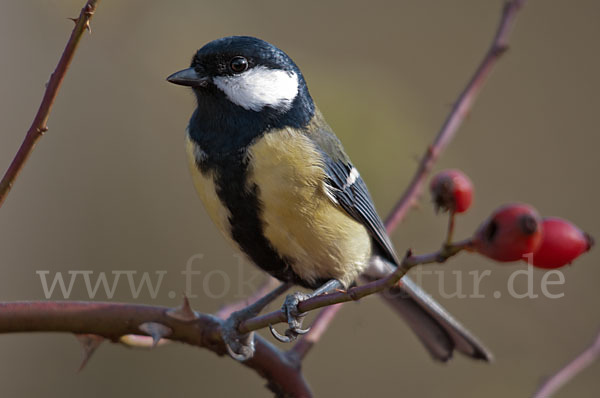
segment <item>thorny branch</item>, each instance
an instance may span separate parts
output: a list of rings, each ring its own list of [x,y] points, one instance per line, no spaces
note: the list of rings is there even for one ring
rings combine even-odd
[[[113,342],[119,342],[122,336],[133,334],[147,334],[144,330],[153,330],[147,327],[141,328],[142,325],[163,325],[162,336],[151,337],[167,337],[172,340],[211,350],[219,355],[225,354],[225,347],[221,339],[220,330],[223,321],[213,315],[194,313],[185,300],[181,308],[173,309],[165,307],[118,303],[86,302],[22,302],[0,303],[0,333],[39,332],[68,332],[80,335],[90,335],[99,336]],[[292,392],[296,396],[311,396],[310,391],[296,363],[291,361],[279,350],[271,344],[257,335],[255,339],[256,351],[253,358],[243,363],[268,380],[270,388],[280,391]]]
[[[212,315],[196,313],[190,309],[188,300],[184,299],[183,305],[175,309],[153,306],[120,303],[40,301],[0,303],[0,333],[10,333],[42,331],[47,332],[70,332],[83,337],[79,339],[84,342],[90,335],[129,345],[123,336],[144,334],[152,337],[155,345],[163,338],[209,349],[221,356],[226,352],[220,331],[224,321]],[[256,352],[252,358],[242,363],[255,370],[268,380],[270,388],[279,392],[284,391],[295,396],[311,396],[310,392],[300,370],[300,362],[279,350],[259,336],[255,336]],[[302,311],[308,311],[337,303],[355,300],[394,284],[411,268],[417,265],[444,261],[468,246],[468,242],[464,242],[427,255],[415,256],[408,253],[397,272],[385,278],[347,291],[313,298],[302,303],[298,308]],[[255,318],[240,325],[240,330],[245,333],[273,324],[286,321],[279,310],[272,313]],[[91,351],[84,359],[84,365],[98,345],[96,337]]]
[[[0,333],[44,331],[67,332],[78,334],[86,349],[86,361],[103,339],[129,344],[123,336],[144,334],[151,336],[155,344],[163,338],[209,349],[221,356],[226,352],[219,332],[223,321],[215,316],[193,312],[186,299],[179,309],[129,304],[88,302],[22,302],[0,303]],[[301,360],[326,329],[341,303],[362,298],[394,284],[413,266],[444,261],[468,246],[468,241],[443,247],[440,251],[426,255],[414,256],[409,252],[396,272],[383,279],[342,292],[315,297],[300,304],[298,309],[303,312],[326,307],[317,317],[312,329],[290,352],[284,353],[260,337],[256,336],[256,352],[253,358],[243,363],[267,379],[269,388],[278,394],[303,397],[312,395],[300,371]],[[436,160],[451,140],[470,109],[482,86],[499,57],[507,49],[507,38],[514,24],[515,16],[526,0],[512,0],[505,3],[499,27],[490,49],[474,75],[458,99],[434,142],[425,153],[411,182],[386,222],[388,232],[393,231],[418,199],[426,177]],[[0,207],[37,141],[47,129],[46,124],[52,105],[84,30],[89,28],[89,21],[99,0],[89,0],[76,20],[76,25],[55,71],[52,75],[37,114],[18,152],[0,183]],[[248,320],[240,325],[240,331],[245,332],[262,328],[285,320],[281,312],[277,311]]]
[[[86,30],[90,30],[90,21],[95,12],[99,0],[88,0],[82,9],[78,18],[72,19],[75,23],[75,26],[59,61],[47,84],[41,103],[32,123],[19,149],[8,168],[0,183],[0,207],[2,206],[16,179],[32,152],[36,143],[48,129],[47,122],[55,99],[76,51],[83,34]]]

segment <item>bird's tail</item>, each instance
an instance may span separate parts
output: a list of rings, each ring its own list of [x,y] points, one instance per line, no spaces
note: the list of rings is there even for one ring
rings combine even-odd
[[[400,286],[395,286],[381,293],[380,297],[397,312],[407,323],[427,349],[434,359],[446,362],[452,357],[454,350],[474,359],[493,361],[493,355],[488,349],[437,302],[407,276],[403,276]],[[392,272],[396,267],[377,255],[377,259],[362,277],[368,281],[378,279]]]

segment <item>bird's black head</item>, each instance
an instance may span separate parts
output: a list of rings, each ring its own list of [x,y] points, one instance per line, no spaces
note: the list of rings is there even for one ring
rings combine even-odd
[[[248,136],[257,136],[272,128],[294,127],[298,128],[306,126],[314,114],[314,105],[301,72],[289,56],[276,47],[262,40],[246,36],[232,36],[215,40],[205,45],[194,56],[190,68],[172,74],[166,79],[172,83],[192,87],[198,101],[198,107],[190,123],[190,130],[202,130],[203,134],[214,133],[229,135],[229,139],[238,140],[233,136],[243,135],[241,144],[247,144]]]

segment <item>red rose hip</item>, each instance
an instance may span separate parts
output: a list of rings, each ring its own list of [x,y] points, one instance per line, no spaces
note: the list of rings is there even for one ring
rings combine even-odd
[[[473,238],[473,248],[482,255],[501,262],[517,261],[536,251],[541,244],[542,236],[542,221],[537,211],[531,206],[525,204],[516,203],[500,206],[479,228]]]
[[[432,179],[430,185],[430,189],[436,208],[445,211],[453,211],[457,213],[465,212],[470,206],[472,202],[473,192],[473,185],[471,181],[462,171],[454,169],[440,171]]]
[[[533,254],[532,263],[536,267],[549,269],[561,267],[574,261],[578,257],[592,248],[593,240],[590,236],[568,221],[563,219],[551,217],[553,218],[545,218],[542,223],[543,227],[543,233],[541,245]]]

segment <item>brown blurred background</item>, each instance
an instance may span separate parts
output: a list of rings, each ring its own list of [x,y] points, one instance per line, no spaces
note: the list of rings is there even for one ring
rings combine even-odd
[[[234,288],[241,279],[233,253],[208,220],[193,189],[184,156],[182,135],[195,102],[189,91],[165,83],[165,76],[188,65],[194,51],[209,40],[230,34],[253,34],[276,44],[290,54],[304,72],[312,94],[366,180],[382,215],[386,214],[407,183],[421,153],[440,126],[454,100],[486,50],[499,18],[502,1],[339,1],[317,2],[260,1],[113,1],[103,0],[70,70],[49,121],[49,128],[0,212],[0,300],[45,299],[37,271],[90,270],[109,273],[114,270],[168,271],[156,300],[144,292],[135,300],[122,279],[113,300],[174,306],[185,286],[180,274],[189,258],[199,253],[205,257],[193,266],[204,273],[226,271]],[[476,186],[476,206],[458,221],[458,237],[468,235],[495,206],[515,200],[533,203],[543,214],[567,217],[598,238],[598,144],[600,4],[594,1],[531,1],[521,13],[506,57],[502,59],[464,126],[435,169],[458,167],[469,173]],[[423,277],[425,287],[492,349],[497,359],[491,366],[457,357],[446,366],[433,362],[408,329],[375,297],[347,306],[304,364],[304,372],[317,396],[381,396],[522,397],[531,394],[541,380],[590,343],[600,326],[599,310],[600,250],[595,250],[564,270],[566,284],[550,289],[565,296],[559,299],[544,298],[539,289],[543,272],[534,272],[535,299],[516,299],[507,294],[507,280],[525,265],[499,265],[475,256],[462,255],[443,266],[447,292],[453,291],[453,270],[463,271],[463,290],[473,292],[468,271],[492,270],[479,289],[486,299],[442,299],[436,277]],[[82,355],[74,337],[62,334],[0,335],[0,382],[3,397],[207,396],[266,396],[263,379],[229,359],[175,343],[152,352],[105,344],[82,373],[75,373]],[[45,84],[66,42],[82,0],[9,1],[0,1],[0,169],[5,169],[15,153],[36,110]],[[435,216],[426,196],[419,210],[412,212],[393,237],[399,252],[411,246],[420,253],[438,248],[446,220]],[[598,362],[560,392],[559,397],[597,397],[600,390]],[[206,296],[202,275],[195,278],[193,308],[210,313],[242,293],[233,288],[220,298]],[[77,282],[70,299],[87,299],[82,282]],[[222,274],[210,286],[213,292],[224,291]],[[524,278],[514,286],[521,292],[528,286]],[[246,266],[244,280],[255,272]],[[95,300],[108,299],[101,291]]]

